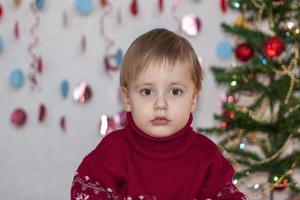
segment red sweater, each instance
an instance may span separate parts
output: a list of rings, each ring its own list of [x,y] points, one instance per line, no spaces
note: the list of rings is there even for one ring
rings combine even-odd
[[[192,114],[186,125],[176,133],[168,137],[162,138],[157,138],[147,135],[138,128],[135,124],[130,113],[127,113],[127,124],[125,128],[111,133],[104,137],[96,148],[84,158],[77,171],[72,184],[71,195],[72,200],[126,199],[176,200],[200,200],[208,198],[215,200],[243,200],[247,198],[241,193],[237,189],[231,182],[232,178],[234,174],[234,170],[227,160],[223,157],[216,145],[206,137],[196,132],[190,127],[192,120]]]

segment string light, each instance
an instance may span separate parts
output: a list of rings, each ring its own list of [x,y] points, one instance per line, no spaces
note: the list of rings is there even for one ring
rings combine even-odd
[[[234,179],[233,182],[234,185],[236,185],[238,181],[236,180],[238,179]]]
[[[233,81],[229,84],[233,87],[237,85],[237,82],[235,81]]]
[[[241,143],[239,147],[241,147],[239,148],[243,150],[245,148],[245,144],[243,143]]]

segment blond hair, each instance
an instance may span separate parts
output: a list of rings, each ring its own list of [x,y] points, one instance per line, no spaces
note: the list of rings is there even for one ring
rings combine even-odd
[[[129,83],[134,80],[140,73],[148,68],[152,64],[157,64],[158,67],[167,62],[169,65],[173,66],[178,63],[184,64],[183,67],[186,67],[190,74],[192,80],[195,85],[196,90],[199,91],[202,86],[203,73],[197,56],[193,48],[189,42],[184,38],[178,35],[171,31],[162,28],[158,28],[145,33],[140,36],[131,44],[126,53],[123,59],[121,68],[120,77],[120,86],[123,87],[128,88]]]

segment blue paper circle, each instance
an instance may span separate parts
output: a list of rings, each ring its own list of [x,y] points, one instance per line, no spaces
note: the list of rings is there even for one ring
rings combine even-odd
[[[118,49],[118,50],[115,55],[116,63],[117,65],[121,65],[122,59],[123,61],[123,53],[121,49]]]
[[[44,8],[45,4],[45,0],[36,0],[36,6],[38,10],[42,10]]]
[[[2,52],[4,48],[4,44],[1,36],[0,37],[0,54]]]
[[[61,89],[61,93],[63,97],[67,97],[69,92],[69,84],[67,80],[64,80],[61,82],[60,91]]]
[[[88,14],[92,12],[92,1],[90,0],[76,0],[76,5],[75,7],[78,12],[82,14]]]
[[[13,70],[10,76],[10,82],[13,87],[18,88],[22,87],[24,83],[24,75],[22,70],[20,69],[16,69],[14,70]]]
[[[217,47],[217,56],[218,54],[219,58],[224,59],[230,59],[232,55],[233,50],[232,46],[229,42],[225,41],[224,42],[220,42]]]

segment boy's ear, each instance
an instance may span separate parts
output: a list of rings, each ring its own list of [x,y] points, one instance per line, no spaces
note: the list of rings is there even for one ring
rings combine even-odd
[[[121,87],[121,94],[123,98],[125,105],[125,110],[128,112],[132,111],[131,110],[130,101],[128,91],[125,87]]]
[[[191,108],[191,112],[194,112],[196,110],[197,106],[199,92],[197,91],[195,91],[193,95],[192,103]]]

